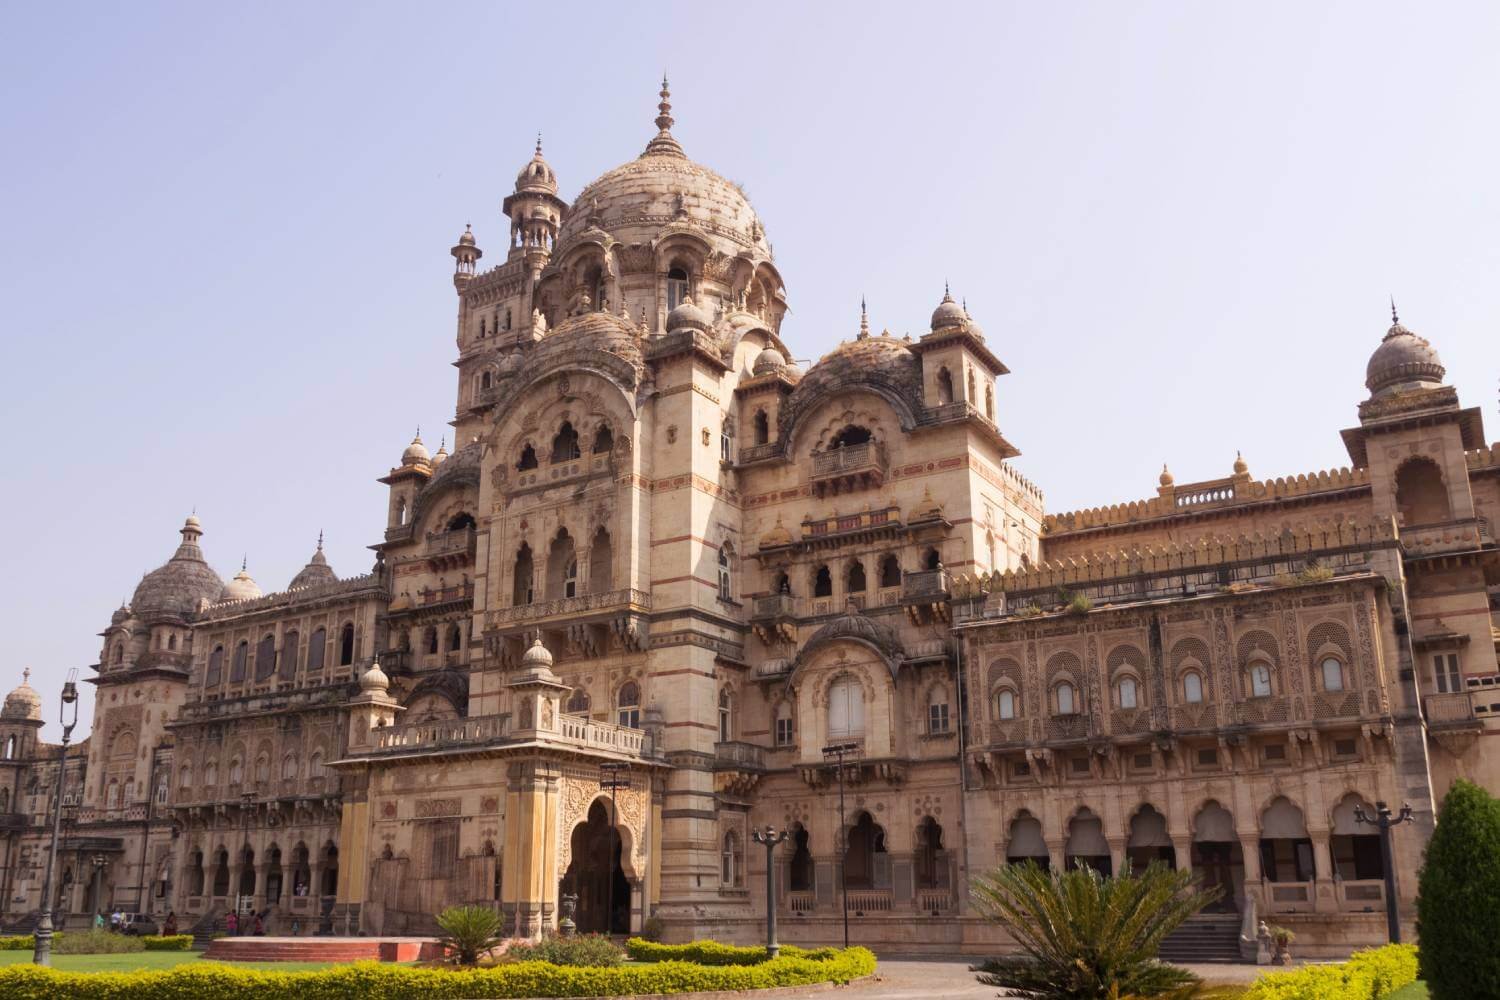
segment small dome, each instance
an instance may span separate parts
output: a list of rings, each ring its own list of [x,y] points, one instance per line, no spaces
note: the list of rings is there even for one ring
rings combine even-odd
[[[42,721],[41,696],[29,683],[30,669],[28,668],[23,671],[23,682],[7,695],[0,716],[8,720]]]
[[[446,449],[445,438],[440,441],[440,446],[438,450],[432,457],[432,463],[435,467],[439,465],[449,457],[449,453]]]
[[[402,453],[402,466],[408,466],[422,464],[430,464],[431,456],[422,442],[419,431],[409,446]]]
[[[111,614],[111,625],[118,625],[129,619],[131,611],[128,605],[123,604]]]
[[[466,224],[465,232],[459,237],[458,244],[461,246],[469,246],[471,247],[476,245],[476,240],[472,232],[470,224]]]
[[[779,513],[775,523],[759,540],[759,548],[768,549],[792,544],[793,540],[789,531],[784,526]]]
[[[942,329],[966,326],[969,322],[967,314],[961,306],[953,300],[945,287],[945,294],[939,305],[932,314],[930,327],[933,332]]]
[[[376,659],[367,670],[362,673],[359,679],[359,684],[361,691],[367,694],[377,693],[384,694],[389,690],[389,679]]]
[[[707,331],[711,328],[713,321],[707,311],[697,306],[689,295],[685,300],[669,313],[667,319],[667,332],[672,333],[684,328],[690,328]]]
[[[932,496],[929,488],[924,488],[923,498],[909,511],[907,519],[909,523],[939,520],[943,517],[943,508]]]
[[[337,576],[330,566],[323,551],[323,538],[320,532],[317,548],[307,565],[292,579],[288,589],[294,590],[316,585],[337,581]]]
[[[1168,469],[1165,463],[1159,478],[1159,484],[1163,487],[1173,486],[1174,478]]]
[[[207,564],[198,543],[203,531],[196,516],[189,516],[180,532],[183,539],[170,561],[144,576],[131,598],[129,605],[134,615],[145,618],[160,614],[184,615],[197,611],[200,600],[215,601],[224,588],[224,582]]]
[[[536,193],[556,195],[558,187],[554,171],[543,157],[540,134],[537,141],[533,157],[523,166],[517,176],[515,188],[516,193]]]
[[[787,363],[783,355],[773,348],[767,347],[755,359],[752,370],[754,375],[763,375],[776,372],[786,367]]]
[[[1244,475],[1248,473],[1248,465],[1243,458],[1241,453],[1237,451],[1236,458],[1233,464],[1233,472],[1237,475]]]
[[[522,671],[551,670],[554,660],[551,654],[538,636],[523,656],[519,665]]]
[[[1368,362],[1366,384],[1373,397],[1388,395],[1403,388],[1434,387],[1442,384],[1446,371],[1437,352],[1428,341],[1401,325],[1393,310],[1393,323]]]
[[[220,601],[245,600],[262,597],[262,591],[249,575],[245,567],[242,563],[242,569],[223,589],[219,597]]]
[[[498,370],[500,374],[505,375],[513,374],[522,367],[523,359],[523,355],[521,351],[517,349],[504,356],[498,364]]]

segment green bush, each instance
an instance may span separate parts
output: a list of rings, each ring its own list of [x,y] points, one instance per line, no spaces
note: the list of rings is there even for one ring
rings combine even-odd
[[[169,935],[171,936],[153,935],[143,936],[138,939],[143,942],[145,951],[190,951],[193,941],[192,935],[187,934]]]
[[[128,936],[101,929],[93,928],[82,932],[77,931],[55,937],[53,943],[53,951],[57,954],[115,954],[139,952],[147,949],[141,937]]]
[[[1389,945],[1384,947],[1356,952],[1346,963],[1308,966],[1291,972],[1264,974],[1251,985],[1240,1000],[1382,1000],[1417,978],[1418,952],[1413,945]]]
[[[0,950],[7,951],[31,951],[34,947],[34,935],[26,934],[0,937]],[[62,935],[54,934],[54,942]]]
[[[23,964],[0,967],[0,1000],[483,1000],[510,1000],[534,997],[592,997],[704,991],[729,991],[847,982],[874,973],[875,955],[857,946],[822,960],[788,955],[753,966],[706,967],[678,961],[610,968],[557,966],[540,962],[522,962],[479,968],[422,968],[370,962],[353,963],[315,972],[275,972],[241,969],[218,963],[190,963],[170,970],[123,973],[70,973]]]
[[[608,938],[597,934],[590,934],[570,937],[550,936],[532,944],[522,943],[510,945],[505,954],[506,961],[541,961],[563,966],[586,967],[613,967],[621,964],[625,956],[624,952]]]
[[[626,951],[633,960],[643,962],[684,961],[707,966],[733,966],[756,965],[770,960],[765,946],[737,946],[710,940],[702,940],[680,945],[664,945],[638,937],[626,941]],[[831,948],[809,950],[785,944],[780,950],[781,956],[802,958],[817,961],[825,961],[837,956],[839,950]]]
[[[436,917],[436,921],[440,929],[439,941],[454,960],[463,965],[475,965],[481,956],[503,941],[502,918],[495,910],[479,906],[459,906],[446,909]]]
[[[1106,876],[1089,868],[1059,872],[1028,863],[1003,866],[974,879],[972,893],[978,911],[1007,930],[1024,954],[993,959],[974,969],[983,984],[1009,989],[1011,994],[1033,1000],[1098,1000],[1111,996],[1148,998],[1187,995],[1200,982],[1196,976],[1157,958],[1162,939],[1216,896],[1199,890],[1192,872],[1170,870],[1158,862],[1135,874],[1127,863],[1118,878]]]
[[[1475,1000],[1500,996],[1500,857],[1500,802],[1479,786],[1460,779],[1451,786],[1441,806],[1419,878],[1417,906],[1418,937],[1421,942],[1420,972],[1434,1000]]]

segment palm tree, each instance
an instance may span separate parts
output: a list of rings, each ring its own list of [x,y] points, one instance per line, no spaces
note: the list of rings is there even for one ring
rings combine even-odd
[[[1200,981],[1190,973],[1157,959],[1160,943],[1173,930],[1217,897],[1217,891],[1201,891],[1192,872],[1176,872],[1157,862],[1134,874],[1127,863],[1121,875],[1112,878],[1086,867],[1062,873],[1040,868],[1029,862],[1004,866],[974,879],[971,891],[977,910],[1006,929],[1022,949],[1023,955],[993,959],[974,969],[983,984],[1006,988],[1027,1000],[1101,1000],[1115,996],[1148,998],[1191,995]]]
[[[446,909],[435,918],[441,930],[439,941],[458,964],[473,965],[479,961],[479,957],[503,941],[501,916],[493,910],[480,906],[459,906]]]

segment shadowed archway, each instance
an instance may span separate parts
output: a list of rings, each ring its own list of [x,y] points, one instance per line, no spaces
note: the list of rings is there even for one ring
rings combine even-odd
[[[577,825],[571,833],[571,863],[560,883],[560,894],[576,894],[578,899],[574,917],[578,932],[624,934],[630,931],[631,887],[622,866],[622,839],[618,830],[609,824],[609,808],[603,800],[596,800],[590,807],[586,821]]]

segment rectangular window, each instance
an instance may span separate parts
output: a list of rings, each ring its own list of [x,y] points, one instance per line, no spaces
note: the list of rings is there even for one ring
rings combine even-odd
[[[1029,776],[1030,772],[1029,762],[1021,761],[1013,764],[1012,771],[1013,776],[1020,778]]]
[[[1338,739],[1334,741],[1334,755],[1341,757],[1352,757],[1357,755],[1357,744],[1355,739]]]
[[[1078,775],[1086,775],[1090,773],[1089,761],[1087,757],[1076,757],[1071,759],[1071,769],[1073,774]]]
[[[775,719],[775,740],[777,746],[790,746],[793,742],[793,719],[789,717]]]
[[[947,703],[937,703],[929,706],[929,732],[934,734],[947,733],[949,729],[949,707]]]
[[[1286,759],[1286,749],[1285,745],[1277,744],[1263,746],[1263,759],[1268,762],[1284,762]]]
[[[1463,689],[1463,684],[1458,655],[1454,653],[1436,654],[1433,659],[1433,668],[1436,690],[1440,693],[1460,693]]]
[[[1198,750],[1197,757],[1197,762],[1199,766],[1210,767],[1218,765],[1218,754],[1216,748],[1206,748]]]
[[[1133,756],[1133,766],[1139,770],[1150,770],[1153,766],[1153,757],[1151,753],[1138,753]]]

